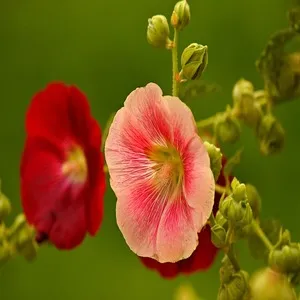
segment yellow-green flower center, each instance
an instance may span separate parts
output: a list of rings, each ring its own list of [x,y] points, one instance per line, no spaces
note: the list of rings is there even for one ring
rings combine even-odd
[[[83,183],[86,181],[88,170],[86,159],[84,152],[81,147],[77,146],[71,149],[67,154],[67,158],[63,165],[62,166],[62,173],[66,176],[74,183]]]
[[[171,145],[165,146],[155,146],[149,151],[148,155],[149,159],[153,162],[154,178],[154,183],[159,190],[163,190],[171,196],[178,191],[182,184],[184,172],[183,163],[182,159],[179,152]]]

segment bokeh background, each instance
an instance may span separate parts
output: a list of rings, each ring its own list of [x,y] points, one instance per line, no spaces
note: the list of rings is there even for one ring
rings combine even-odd
[[[19,165],[24,139],[24,115],[33,94],[50,82],[59,80],[79,86],[88,96],[95,116],[103,128],[111,112],[117,110],[132,90],[151,81],[158,83],[167,94],[171,92],[171,57],[168,51],[153,49],[146,41],[147,19],[155,14],[164,14],[169,17],[176,0],[126,1],[62,0],[21,0],[7,1],[1,0],[0,5],[0,91],[0,173],[3,183],[3,190],[10,198],[14,207],[14,216],[21,211],[19,192]],[[65,299],[82,300],[109,299],[172,299],[176,288],[182,282],[191,282],[202,298],[215,300],[219,283],[218,274],[220,255],[210,271],[168,281],[160,278],[158,274],[144,268],[136,257],[127,247],[116,225],[115,216],[115,196],[108,188],[105,199],[105,219],[97,238],[87,238],[81,246],[70,252],[60,252],[50,247],[42,247],[36,261],[29,263],[18,257],[0,271],[0,299],[60,300]],[[289,0],[254,0],[250,1],[190,0],[192,19],[190,25],[180,36],[180,49],[195,41],[209,46],[209,66],[203,77],[208,82],[217,83],[222,89],[190,103],[197,119],[207,117],[225,107],[231,100],[232,85],[241,77],[252,80],[256,88],[262,88],[262,82],[255,68],[254,63],[272,32],[287,26],[286,11],[291,4]],[[300,211],[299,190],[299,129],[300,101],[293,101],[277,108],[275,112],[286,130],[287,141],[284,151],[279,155],[265,158],[260,155],[255,137],[251,131],[244,128],[241,144],[245,145],[242,163],[235,171],[242,181],[256,185],[263,199],[263,217],[278,217],[286,228],[290,229],[295,240],[300,240],[299,215]],[[262,264],[251,258],[243,242],[240,247],[241,265],[251,272]],[[237,147],[225,147],[227,155],[232,153]]]

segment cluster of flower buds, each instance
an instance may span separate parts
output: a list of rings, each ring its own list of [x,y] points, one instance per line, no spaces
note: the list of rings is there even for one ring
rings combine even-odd
[[[218,294],[218,300],[223,300],[244,299],[248,299],[249,294],[248,277],[248,273],[242,270],[235,271],[228,258],[227,259],[226,255],[222,261],[222,266],[220,269],[220,277],[221,285]]]
[[[235,177],[231,183],[232,193],[228,196],[220,203],[219,210],[225,219],[236,229],[240,229],[251,224],[253,216],[251,207],[248,201],[246,190],[246,185],[239,182]]]
[[[199,79],[207,66],[208,60],[208,55],[207,46],[196,43],[192,43],[185,48],[181,56],[181,70],[178,75],[179,81],[194,80]],[[172,49],[173,47],[177,47],[176,42],[170,39],[170,30],[167,18],[163,15],[156,15],[148,19],[147,39],[150,44],[155,47],[160,48]],[[182,0],[177,2],[172,13],[170,22],[173,28],[177,31],[181,31],[189,24],[191,16],[190,11],[190,7],[187,0]]]
[[[268,261],[270,266],[274,271],[282,273],[287,275],[291,278],[291,282],[295,284],[299,284],[300,270],[300,244],[298,243],[291,242],[291,238],[290,234],[288,230],[285,230],[280,232],[279,240],[274,247],[272,251],[270,251]]]
[[[240,79],[235,85],[233,89],[233,98],[234,106],[231,114],[255,130],[259,143],[260,150],[263,155],[270,155],[278,152],[284,147],[285,134],[284,130],[279,122],[270,111],[267,107],[268,107],[270,99],[268,99],[266,93],[263,91],[255,91],[252,83],[244,79]]]
[[[17,216],[14,222],[10,228],[5,227],[4,219],[10,214],[11,210],[11,205],[7,197],[0,191],[0,266],[9,260],[17,254],[24,256],[26,260],[31,260],[35,258],[37,253],[37,245],[33,238],[35,234],[33,229],[28,224],[23,214]]]
[[[266,90],[270,96],[272,103],[276,104],[295,99],[295,98],[300,96],[299,74],[299,52],[292,53],[288,53],[285,48],[288,43],[299,35],[300,31],[299,29],[300,19],[300,6],[299,5],[290,10],[288,15],[290,24],[288,28],[278,31],[271,37],[256,64],[264,80]]]
[[[261,199],[256,189],[253,185],[240,183],[235,177],[231,184],[232,193],[219,203],[219,210],[215,217],[214,223],[211,227],[211,238],[214,245],[219,248],[224,248],[229,246],[235,240],[230,240],[229,233],[229,225],[233,228],[235,233],[235,237],[244,237],[250,232],[252,221],[253,219],[257,218],[260,212],[261,204]]]
[[[167,18],[163,15],[156,15],[148,19],[147,38],[148,42],[153,46],[159,48],[163,48],[172,49],[173,45],[173,41],[170,38],[170,31],[169,24]],[[190,21],[190,8],[188,3],[186,0],[182,0],[177,3],[174,8],[171,18],[171,24],[175,29],[179,31],[184,29],[188,25]]]

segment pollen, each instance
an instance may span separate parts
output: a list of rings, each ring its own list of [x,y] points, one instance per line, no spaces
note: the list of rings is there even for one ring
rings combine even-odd
[[[169,194],[170,198],[177,193],[181,189],[183,181],[184,170],[183,165],[183,161],[177,149],[170,145],[165,146],[156,146],[151,149],[148,154],[148,157],[152,163],[153,175],[154,183],[158,189],[165,192],[165,194]]]
[[[67,158],[65,162],[63,163],[62,168],[62,172],[65,176],[69,178],[72,183],[83,183],[85,182],[87,178],[88,170],[86,159],[84,152],[82,148],[78,146],[75,147],[71,148],[72,149],[67,152]]]

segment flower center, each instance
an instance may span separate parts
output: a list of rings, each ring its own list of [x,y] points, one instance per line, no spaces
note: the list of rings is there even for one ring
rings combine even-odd
[[[152,167],[154,171],[154,182],[157,187],[161,190],[165,190],[165,192],[169,194],[170,198],[182,186],[183,174],[184,176],[183,162],[181,157],[178,151],[172,146],[168,145],[169,146],[154,146],[148,154],[149,159],[154,163]]]
[[[62,168],[62,173],[66,176],[74,183],[83,183],[86,181],[88,169],[87,166],[86,158],[83,151],[81,147],[77,146],[71,149],[67,154],[67,158],[65,162],[63,163]]]

